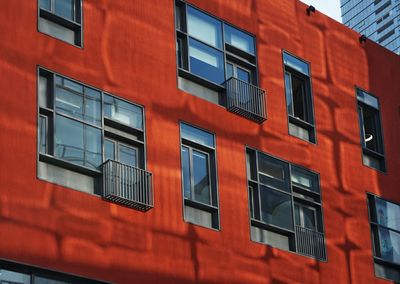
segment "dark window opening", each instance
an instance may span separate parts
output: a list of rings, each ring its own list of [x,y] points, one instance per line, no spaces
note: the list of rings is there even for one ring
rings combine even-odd
[[[377,98],[357,88],[357,95],[358,109],[360,133],[361,144],[363,149],[363,164],[385,172],[385,163],[383,139],[381,124],[379,105],[379,102]]]
[[[310,142],[315,143],[316,139],[314,121],[313,106],[311,90],[311,86],[310,69],[309,64],[302,60],[283,51],[283,58],[285,69],[285,89],[289,126],[289,133],[297,137]]]

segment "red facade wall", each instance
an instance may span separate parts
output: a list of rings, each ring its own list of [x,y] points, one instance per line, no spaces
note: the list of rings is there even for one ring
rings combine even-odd
[[[276,1],[272,0],[190,0],[192,4],[255,35],[257,39],[260,86],[267,91],[268,120],[260,125],[228,112],[224,108],[180,91],[177,86],[175,48],[174,5],[172,0],[152,1],[127,1],[84,0],[84,48],[78,48],[37,32],[37,1],[15,0],[2,0],[0,12],[0,87],[0,258],[118,283],[321,283],[388,283],[374,276],[366,192],[374,193],[394,202],[400,202],[398,190],[400,162],[399,106],[400,102],[400,57],[369,41],[360,46],[358,34],[318,12],[307,17],[305,5],[295,0]],[[145,106],[147,150],[147,168],[154,176],[155,208],[144,213],[103,201],[100,197],[61,187],[36,178],[37,72],[38,65]],[[320,173],[328,262],[323,262],[253,242],[250,237],[245,154],[246,145]],[[179,120],[213,131],[216,135],[221,231],[215,231],[183,222],[180,160]],[[282,48],[310,62],[317,137],[317,144],[311,144],[289,135],[284,90]],[[361,165],[362,161],[355,93],[356,85],[380,97],[387,170],[386,174]]]

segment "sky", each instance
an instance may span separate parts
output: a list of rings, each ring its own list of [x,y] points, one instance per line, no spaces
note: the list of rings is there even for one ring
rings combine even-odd
[[[341,19],[340,4],[340,0],[299,0],[309,5],[313,5],[317,10],[342,23]]]

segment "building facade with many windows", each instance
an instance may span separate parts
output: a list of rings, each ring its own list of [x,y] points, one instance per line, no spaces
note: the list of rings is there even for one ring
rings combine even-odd
[[[341,4],[342,21],[347,26],[366,36],[367,37],[399,55],[400,55],[400,0],[340,0]]]
[[[400,280],[400,200],[398,191],[400,160],[400,136],[394,127],[399,123],[400,58],[371,41],[360,43],[359,34],[294,0],[274,1],[210,0],[120,1],[70,0],[6,0],[1,3],[0,79],[1,93],[0,118],[0,283],[69,283],[384,283]]]

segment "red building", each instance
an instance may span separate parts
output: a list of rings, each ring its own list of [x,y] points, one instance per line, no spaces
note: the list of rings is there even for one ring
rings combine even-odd
[[[36,1],[5,0],[1,2],[0,80],[1,92],[0,121],[0,283],[48,283],[49,279],[71,283],[386,283],[400,280],[400,196],[398,192],[400,160],[399,143],[400,57],[296,0],[273,1],[225,0],[155,1],[40,0]]]

